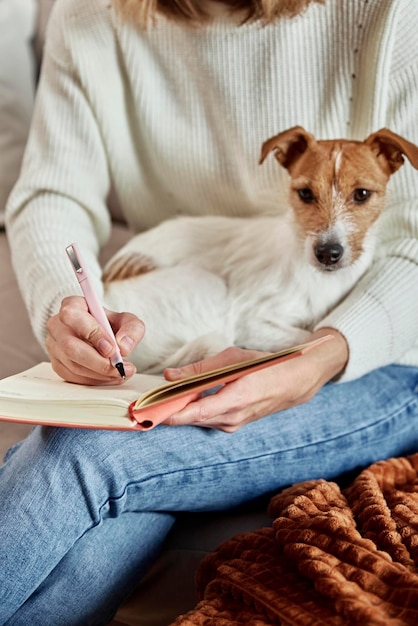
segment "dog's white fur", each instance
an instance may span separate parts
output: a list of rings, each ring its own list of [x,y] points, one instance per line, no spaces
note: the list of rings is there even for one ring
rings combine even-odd
[[[299,126],[271,138],[263,144],[261,163],[272,150],[281,165],[289,171],[291,185],[289,209],[285,214],[275,217],[233,218],[212,216],[175,218],[134,237],[111,259],[104,271],[106,305],[112,308],[134,312],[145,322],[146,330],[144,338],[131,357],[141,372],[160,372],[166,367],[182,365],[216,353],[232,345],[265,351],[275,351],[304,341],[318,322],[348,293],[372,262],[375,246],[376,222],[383,208],[386,184],[391,174],[402,165],[404,153],[418,169],[418,148],[387,129],[382,129],[361,142],[343,140],[319,141]],[[315,254],[318,245],[325,246],[325,258],[320,247],[319,258]],[[329,244],[338,258],[330,258]],[[367,191],[367,199],[360,197]]]

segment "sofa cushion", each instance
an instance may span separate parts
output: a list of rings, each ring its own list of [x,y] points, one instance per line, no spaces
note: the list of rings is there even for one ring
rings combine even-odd
[[[0,234],[0,292],[2,299],[0,322],[0,342],[2,353],[0,361],[0,378],[17,373],[32,366],[41,360],[45,360],[45,354],[35,338],[31,328],[28,315],[18,287],[11,263],[10,253],[6,234],[3,230]]]
[[[175,524],[167,539],[163,551],[151,569],[141,581],[132,596],[125,601],[111,624],[115,626],[167,626],[173,622],[177,616],[186,613],[194,607],[197,601],[195,574],[202,559],[221,544],[237,534],[272,525],[272,520],[267,514],[267,502],[243,510],[220,513],[186,513],[179,515]]]
[[[35,86],[35,66],[32,45],[36,25],[37,5],[36,0],[1,0],[0,5],[0,162],[0,223],[4,223],[4,209],[7,198],[18,175],[28,132],[33,106]]]

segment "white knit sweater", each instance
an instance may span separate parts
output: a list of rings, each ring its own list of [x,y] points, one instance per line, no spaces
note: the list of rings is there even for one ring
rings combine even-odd
[[[14,264],[38,339],[43,342],[46,318],[56,311],[63,296],[79,292],[63,248],[71,242],[78,241],[101,289],[97,253],[110,235],[109,197],[114,198],[134,232],[145,229],[176,214],[245,216],[274,213],[277,195],[287,195],[287,178],[272,158],[261,167],[257,164],[262,141],[276,133],[299,123],[318,138],[348,137],[362,139],[385,125],[418,145],[418,0],[327,0],[326,5],[314,4],[301,16],[264,27],[257,22],[238,26],[231,18],[220,14],[210,25],[195,29],[160,18],[156,26],[144,32],[118,22],[107,0],[58,0],[51,18],[33,125],[21,176],[8,205],[8,227]],[[388,207],[381,221],[382,248],[374,266],[343,303],[320,324],[338,328],[350,342],[350,361],[342,380],[349,380],[390,362],[418,365],[418,174],[407,162],[391,180]]]

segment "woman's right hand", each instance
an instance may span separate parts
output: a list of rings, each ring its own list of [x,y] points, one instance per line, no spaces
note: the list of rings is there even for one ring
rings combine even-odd
[[[111,364],[109,359],[115,350],[108,335],[89,312],[85,299],[79,296],[72,296],[64,299],[58,313],[50,318],[47,323],[47,331],[46,348],[49,354],[54,371],[65,380],[75,383],[87,385],[108,385],[121,384],[123,380],[115,367]],[[130,312],[118,313],[106,310],[106,314],[113,329],[122,357],[129,355],[143,337],[145,330],[143,322]],[[127,380],[135,373],[136,369],[132,363],[124,360],[124,366]]]

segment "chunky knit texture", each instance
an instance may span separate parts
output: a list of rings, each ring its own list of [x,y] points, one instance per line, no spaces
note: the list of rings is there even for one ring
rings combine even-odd
[[[198,587],[202,599],[195,609],[175,621],[173,626],[264,626],[276,624],[283,626],[415,626],[418,621],[418,455],[375,463],[361,473],[344,492],[334,483],[322,480],[296,484],[273,498],[269,510],[274,518],[273,527],[239,535],[226,542],[203,560],[198,572]]]
[[[109,236],[111,224],[107,203],[124,216],[134,231],[144,230],[176,214],[246,216],[282,211],[287,198],[287,174],[271,159],[260,167],[257,162],[263,140],[298,123],[319,138],[347,137],[362,139],[385,125],[418,144],[418,3],[414,0],[327,0],[326,5],[314,4],[301,16],[264,27],[256,22],[239,25],[228,15],[217,15],[210,24],[199,29],[161,19],[145,32],[119,22],[107,0],[58,0],[51,17],[34,120],[21,176],[8,205],[8,224],[14,264],[37,336],[42,342],[47,318],[56,311],[63,296],[79,292],[63,249],[74,240],[80,244],[100,290],[100,269],[96,255]],[[348,337],[351,359],[342,380],[347,380],[390,362],[418,365],[418,210],[418,173],[407,163],[391,180],[387,211],[381,219],[381,246],[374,266],[345,300],[320,325],[332,325]]]

